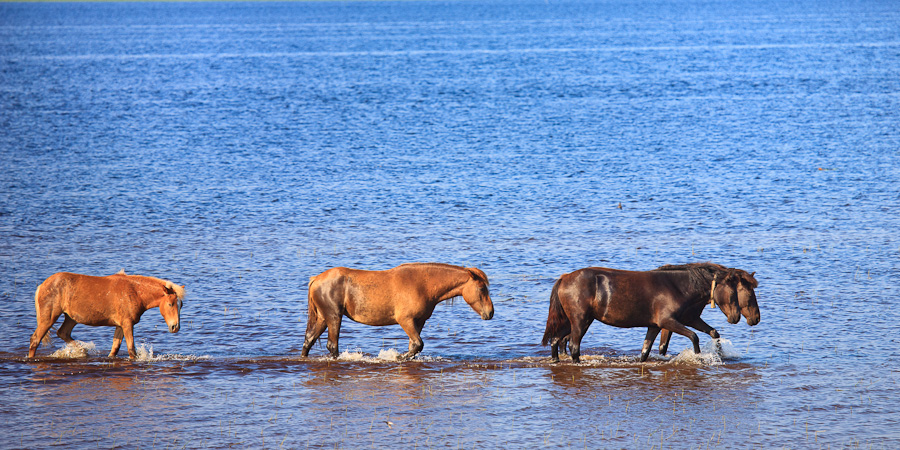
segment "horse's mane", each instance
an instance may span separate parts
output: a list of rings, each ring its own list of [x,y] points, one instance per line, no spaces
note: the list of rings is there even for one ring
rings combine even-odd
[[[424,267],[431,267],[445,269],[465,270],[474,278],[483,282],[486,286],[490,285],[488,279],[485,273],[479,269],[474,267],[470,268],[444,263],[431,262],[424,263],[404,263],[397,267],[411,266]]]
[[[721,274],[729,274],[729,269],[721,265],[709,262],[703,262],[699,263],[692,263],[677,265],[663,265],[652,271],[678,271],[687,272],[690,282],[692,288],[697,291],[702,292],[710,289],[710,285],[713,279],[717,277]]]
[[[124,269],[122,269],[114,275],[118,275],[146,280],[163,285],[167,289],[174,291],[176,295],[179,300],[183,300],[186,294],[184,287],[170,281],[150,276],[134,275],[129,275],[125,273]]]
[[[752,274],[740,269],[731,269],[734,271],[734,275],[740,278],[744,281],[750,284],[753,289],[758,288],[758,282],[754,276],[755,272]]]

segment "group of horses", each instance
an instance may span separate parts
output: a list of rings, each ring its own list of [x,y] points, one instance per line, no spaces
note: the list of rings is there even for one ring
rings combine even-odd
[[[649,271],[629,271],[594,267],[581,269],[561,276],[552,287],[548,316],[542,343],[551,346],[551,359],[559,362],[559,348],[568,346],[573,362],[580,362],[580,342],[594,319],[609,325],[626,328],[646,327],[648,331],[641,352],[641,362],[646,361],[656,337],[661,334],[659,353],[665,355],[672,332],[690,338],[695,353],[700,353],[699,338],[688,326],[718,339],[719,333],[700,318],[707,303],[719,307],[730,323],[738,323],[742,314],[751,327],[761,320],[755,293],[757,282],[752,273],[707,262],[665,266]],[[329,330],[326,347],[332,357],[337,357],[341,321],[344,316],[363,324],[375,326],[400,325],[409,337],[409,349],[399,357],[409,360],[424,348],[420,333],[439,302],[459,296],[485,321],[494,316],[487,275],[479,269],[439,263],[410,263],[379,272],[336,267],[310,278],[308,286],[308,321],[301,356],[307,357],[312,346],[325,330]],[[179,332],[184,287],[158,278],[126,274],[122,271],[111,276],[99,277],[62,272],[52,275],[37,288],[35,295],[37,327],[30,340],[28,357],[33,358],[39,345],[49,340],[49,330],[62,314],[65,318],[56,334],[67,343],[72,342],[71,331],[76,324],[116,327],[110,358],[115,357],[124,337],[130,358],[136,358],[132,329],[146,310],[158,307],[170,332]]]

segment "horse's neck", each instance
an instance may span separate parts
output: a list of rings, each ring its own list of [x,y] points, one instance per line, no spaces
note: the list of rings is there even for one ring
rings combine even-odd
[[[152,286],[141,283],[138,287],[139,299],[144,310],[155,308],[160,306],[161,303],[166,297],[164,290],[157,289],[156,286]]]
[[[702,303],[708,301],[710,297],[711,285],[712,278],[710,278],[708,282],[697,284],[693,276],[686,271],[679,274],[682,278],[678,284],[681,285],[682,295],[684,295],[687,301],[691,303]]]
[[[142,304],[145,310],[159,307],[165,297],[164,295],[159,297],[152,296],[142,299]]]
[[[455,297],[462,295],[462,289],[469,277],[467,273],[458,273],[455,271],[449,271],[446,273],[441,275],[440,280],[434,288],[432,301],[436,303]]]

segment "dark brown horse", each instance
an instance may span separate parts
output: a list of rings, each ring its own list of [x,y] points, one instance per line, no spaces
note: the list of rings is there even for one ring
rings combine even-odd
[[[626,328],[641,327],[648,328],[641,354],[641,361],[646,361],[655,338],[662,329],[683,335],[691,339],[696,353],[700,353],[698,336],[686,326],[718,335],[714,329],[700,319],[700,314],[708,302],[713,301],[718,304],[730,323],[736,323],[741,319],[735,284],[718,284],[729,273],[729,269],[713,263],[694,263],[677,266],[664,266],[656,270],[641,272],[601,268],[585,268],[561,276],[553,286],[547,323],[542,343],[551,345],[552,360],[558,361],[559,344],[568,340],[573,362],[580,362],[580,341],[595,318],[609,325]]]
[[[138,323],[143,313],[149,309],[159,307],[170,332],[178,332],[180,328],[180,312],[185,292],[183,287],[168,281],[146,276],[127,275],[122,271],[114,275],[99,277],[62,272],[52,275],[37,288],[35,295],[35,304],[37,319],[37,328],[30,340],[28,358],[33,357],[42,340],[49,341],[48,331],[61,315],[66,316],[56,334],[67,343],[74,342],[70,334],[77,323],[95,326],[116,326],[113,344],[109,357],[116,357],[124,336],[131,359],[136,358],[133,336],[133,326]]]
[[[381,271],[356,270],[340,267],[330,269],[316,276],[310,278],[308,298],[308,324],[301,355],[306,357],[310,349],[325,329],[329,329],[327,347],[332,357],[339,356],[338,345],[341,321],[343,316],[367,325],[382,326],[399,324],[409,336],[409,351],[401,355],[401,359],[410,359],[424,348],[420,334],[425,322],[432,314],[437,304],[447,299],[460,296],[485,320],[493,318],[494,310],[489,294],[487,276],[479,269],[436,263],[412,263]]]
[[[745,318],[748,325],[753,326],[760,322],[760,313],[755,293],[755,289],[758,285],[758,281],[754,278],[755,272],[751,273],[738,269],[729,269],[728,273],[725,277],[719,284],[725,289],[729,290],[727,295],[730,299],[736,294],[741,313]],[[671,334],[668,330],[663,329],[660,334],[660,340],[659,351],[660,355],[666,355]],[[709,330],[694,327],[708,334],[715,339],[719,338],[718,332],[710,327]],[[699,320],[699,316],[693,320]],[[665,268],[665,265],[659,269]]]

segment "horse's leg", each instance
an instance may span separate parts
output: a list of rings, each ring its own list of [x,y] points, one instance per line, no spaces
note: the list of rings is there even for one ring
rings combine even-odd
[[[418,353],[424,348],[424,344],[420,336],[421,331],[424,327],[425,319],[419,320],[411,318],[406,318],[398,322],[409,337],[409,351],[399,356],[401,360],[406,360],[410,359]]]
[[[302,357],[307,357],[311,348],[327,327],[325,317],[319,313],[317,307],[310,301],[308,312],[308,317],[307,328],[301,354]]]
[[[551,362],[559,362],[559,351],[561,347],[565,354],[569,354],[569,351],[567,347],[569,342],[568,333],[565,337],[559,338],[555,338],[551,340]]]
[[[665,356],[667,352],[668,347],[671,336],[671,332],[667,330],[663,329],[661,332],[660,336],[659,353],[661,356]]]
[[[657,327],[648,327],[645,339],[642,348],[640,361],[645,362],[648,358],[650,351],[655,340],[661,329]]]
[[[35,331],[30,339],[29,347],[28,358],[32,358],[35,356],[36,350],[44,337],[62,313],[54,315],[52,314],[41,315],[39,312],[37,319],[38,324]]]
[[[592,315],[588,311],[586,313],[576,318],[570,320],[572,323],[572,328],[568,337],[569,339],[569,348],[572,359],[574,363],[580,363],[580,342],[590,325],[594,319]]]
[[[327,327],[325,320],[311,320],[308,324],[304,342],[301,354],[302,357],[307,357],[311,348],[315,343]]]
[[[77,322],[73,319],[67,314],[65,314],[63,323],[57,331],[57,336],[63,340],[68,344],[75,340],[70,336],[72,331]]]
[[[326,325],[328,329],[328,336],[326,346],[333,358],[337,358],[339,355],[339,336],[342,318],[343,317],[339,314],[334,317],[329,318]]]
[[[137,355],[134,343],[133,330],[133,324],[127,322],[122,324],[121,328],[123,332],[130,359],[136,359]]]
[[[697,354],[701,353],[699,343],[699,339],[695,333],[687,328],[687,327],[673,318],[668,318],[661,321],[660,325],[671,332],[679,334],[689,338],[692,342],[694,348],[694,352]]]
[[[720,336],[716,329],[715,329],[709,325],[704,321],[698,317],[686,323],[686,325],[691,327],[697,330],[710,335],[714,339],[720,338]]]
[[[115,330],[113,344],[110,352],[108,356],[110,358],[115,358],[120,348],[124,334],[122,327],[117,326]]]

